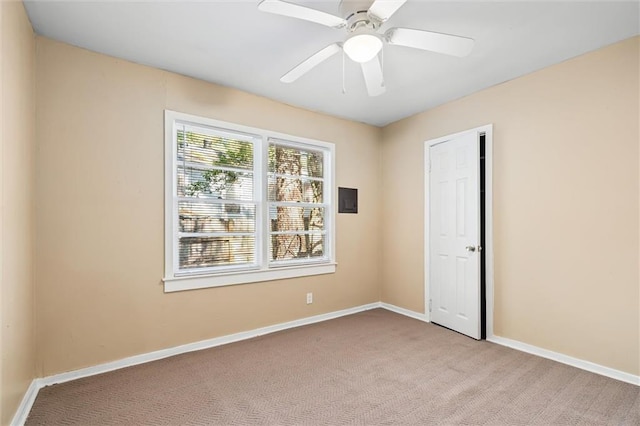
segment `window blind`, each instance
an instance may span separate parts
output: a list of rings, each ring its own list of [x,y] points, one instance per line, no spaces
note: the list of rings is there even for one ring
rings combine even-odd
[[[176,181],[178,231],[176,235],[178,255],[178,271],[196,271],[221,269],[226,267],[257,264],[256,216],[254,153],[254,140],[244,135],[218,131],[209,128],[183,124],[177,126]]]

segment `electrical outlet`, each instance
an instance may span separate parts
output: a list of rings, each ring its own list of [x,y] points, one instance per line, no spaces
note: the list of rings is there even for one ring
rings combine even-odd
[[[313,302],[313,293],[307,293],[306,298],[306,303],[308,304],[312,304]]]

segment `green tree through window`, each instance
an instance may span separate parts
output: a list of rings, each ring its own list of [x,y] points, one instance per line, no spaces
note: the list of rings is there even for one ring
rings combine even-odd
[[[276,213],[271,219],[272,236],[271,241],[272,260],[277,261],[283,260],[316,257],[324,255],[324,208],[320,206],[323,201],[323,153],[285,146],[274,143],[269,146],[270,160],[270,171],[275,178],[275,196],[270,197],[274,202]]]

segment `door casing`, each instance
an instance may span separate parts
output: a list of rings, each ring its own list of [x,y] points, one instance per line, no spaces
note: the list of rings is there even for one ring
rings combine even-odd
[[[481,225],[485,230],[485,242],[483,248],[485,255],[485,268],[481,273],[485,275],[486,291],[486,339],[493,337],[494,276],[493,259],[493,233],[492,194],[493,136],[493,125],[489,124],[484,126],[478,127],[424,142],[424,185],[425,190],[424,205],[424,259],[425,271],[424,275],[425,313],[427,320],[431,323],[430,300],[430,284],[429,280],[430,260],[429,244],[430,232],[429,190],[430,186],[430,175],[429,171],[430,157],[430,147],[437,144],[442,143],[457,137],[471,132],[475,133],[479,143],[480,135],[485,134],[485,221]]]

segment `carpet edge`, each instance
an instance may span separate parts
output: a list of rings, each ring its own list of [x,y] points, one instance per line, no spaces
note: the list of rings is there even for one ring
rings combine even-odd
[[[128,357],[122,359],[80,369],[48,376],[41,379],[43,387],[66,382],[72,380],[104,373],[115,370],[190,352],[215,347],[285,330],[341,317],[381,307],[380,301],[368,304],[299,319],[251,330],[213,338]]]
[[[117,360],[88,367],[34,379],[27,390],[19,407],[12,421],[11,426],[19,426],[24,425],[40,389],[52,385],[92,376],[165,358],[190,352],[211,348],[289,329],[312,324],[382,307],[381,301],[368,304],[303,318],[247,331],[218,337],[128,357]]]
[[[493,335],[487,337],[486,341],[507,347],[561,363],[603,376],[638,386],[640,386],[640,377],[629,373],[577,358],[572,357],[567,355],[549,350],[508,338]]]
[[[398,306],[383,302],[381,302],[381,307],[385,309],[405,316],[419,320],[425,322],[430,323],[429,315],[424,314],[404,308]]]
[[[373,309],[380,308],[424,322],[430,322],[427,315],[416,312],[390,304],[382,302],[375,302],[359,306],[313,316],[252,330],[214,338],[137,355],[85,368],[34,379],[28,388],[16,412],[10,425],[15,426],[20,426],[25,423],[38,394],[39,390],[46,386],[53,385],[145,363],[185,353],[214,347],[249,339],[263,335],[337,318]],[[617,380],[635,385],[640,387],[640,376],[635,375],[552,351],[511,339],[493,335],[485,339],[489,342],[545,358]]]
[[[24,424],[29,414],[38,394],[39,390],[43,387],[42,382],[41,384],[42,379],[37,378],[33,379],[26,391],[19,406],[18,407],[10,424],[12,426],[20,426]]]

